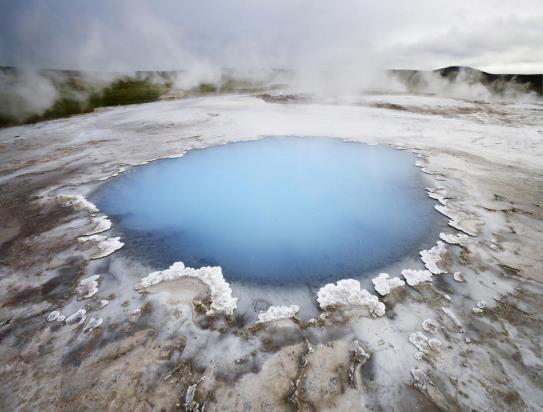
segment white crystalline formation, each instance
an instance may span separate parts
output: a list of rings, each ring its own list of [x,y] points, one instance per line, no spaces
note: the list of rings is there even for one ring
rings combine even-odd
[[[422,323],[422,328],[427,332],[434,334],[436,333],[439,327],[439,325],[432,319],[425,319]]]
[[[443,205],[446,205],[447,201],[447,192],[445,188],[441,187],[436,187],[438,188],[426,188],[429,197],[435,200],[436,200]]]
[[[66,323],[71,324],[77,322],[80,324],[84,323],[86,319],[86,310],[84,309],[79,309],[73,314],[67,318],[66,319]]]
[[[93,229],[85,234],[85,236],[89,236],[104,232],[110,229],[112,225],[111,221],[105,216],[100,216],[92,218],[92,221],[95,225]]]
[[[485,310],[488,306],[487,302],[483,300],[477,302],[475,307],[471,308],[474,313],[482,313],[484,308]]]
[[[436,246],[428,250],[424,250],[420,252],[420,256],[426,267],[432,274],[442,274],[447,272],[441,268],[441,264],[442,265],[448,254],[447,248],[443,242],[438,241]]]
[[[78,238],[80,243],[85,243],[89,241],[94,242],[99,250],[95,254],[91,256],[91,259],[98,259],[109,255],[124,246],[124,243],[120,241],[120,237],[115,237],[109,238],[96,234],[111,229],[111,221],[105,216],[99,216],[92,219],[95,226],[92,230],[85,235]],[[81,195],[75,195],[59,194],[57,197],[57,202],[63,206],[70,206],[74,208],[74,210],[86,210],[92,215],[98,212],[98,208],[94,204],[90,202]]]
[[[351,354],[354,362],[356,362],[360,364],[365,364],[370,357],[370,354],[366,352],[366,350],[361,346],[359,341],[358,340],[354,340],[351,345]]]
[[[298,313],[300,308],[296,305],[292,305],[290,306],[270,306],[267,311],[263,312],[258,315],[258,322],[269,322],[277,320],[286,319],[294,317]]]
[[[376,291],[382,296],[388,295],[394,289],[400,287],[405,286],[405,282],[398,277],[390,278],[389,274],[385,273],[380,273],[377,277],[372,279],[372,282]]]
[[[455,281],[460,282],[465,282],[465,279],[461,272],[454,272],[453,277]]]
[[[47,315],[46,320],[49,322],[58,321],[60,322],[65,319],[60,319],[64,316],[62,316],[60,311],[56,310],[51,312]]]
[[[419,332],[414,332],[409,335],[409,342],[413,344],[418,350],[420,352],[425,353],[427,350],[428,346],[427,341],[428,343],[428,338],[423,333]]]
[[[428,344],[429,348],[436,352],[440,352],[441,350],[441,348],[442,342],[436,338],[432,338],[428,339]]]
[[[431,338],[429,339],[426,335],[421,332],[415,332],[409,335],[409,340],[418,350],[420,352],[424,354],[429,352],[428,349],[430,349],[435,352],[441,352],[441,345],[442,345],[441,341],[435,338]]]
[[[57,197],[57,201],[63,206],[70,206],[74,208],[74,210],[87,210],[91,213],[95,213],[99,211],[94,204],[90,202],[81,195],[75,195],[59,194]]]
[[[108,256],[117,250],[123,247],[124,243],[120,241],[120,237],[114,237],[108,238],[104,236],[100,235],[92,235],[78,238],[80,243],[85,243],[89,241],[94,242],[98,250],[98,251],[91,256],[91,259],[97,259],[102,258]]]
[[[99,279],[100,275],[93,275],[80,281],[78,286],[76,290],[78,294],[82,299],[86,299],[91,297],[98,292],[98,284],[97,280]]]
[[[232,298],[232,291],[229,285],[224,279],[221,267],[204,267],[197,269],[187,267],[181,262],[176,262],[166,270],[153,272],[145,277],[136,285],[136,289],[141,290],[157,284],[164,281],[173,281],[182,278],[194,278],[198,279],[208,286],[212,302],[210,312],[223,312],[227,314],[232,314],[237,305],[237,298]]]
[[[423,282],[432,282],[432,273],[427,270],[421,270],[405,269],[401,271],[402,276],[406,279],[407,284],[410,286],[415,286]]]
[[[141,308],[137,308],[129,314],[128,318],[129,322],[134,323],[136,323],[139,319],[142,313]]]
[[[428,384],[433,385],[433,383],[425,372],[423,371],[419,368],[415,368],[410,371],[414,381],[413,384],[415,387],[423,391],[425,391],[427,387]]]
[[[458,328],[459,332],[464,333],[464,329],[462,324],[457,317],[449,308],[443,307],[441,308],[444,314],[448,316],[455,325]]]
[[[453,234],[445,233],[441,232],[439,236],[441,240],[442,240],[447,243],[454,245],[459,245],[466,241],[468,239],[469,239],[468,235],[467,235],[463,233]]]
[[[92,317],[83,329],[83,332],[87,332],[92,330],[98,327],[103,323],[103,319],[101,318],[95,319],[97,318]]]
[[[361,289],[359,282],[353,279],[345,279],[337,282],[337,284],[327,284],[319,290],[317,300],[320,306],[323,310],[331,306],[346,306],[350,305],[366,307],[368,311],[369,315],[379,317],[385,315],[385,305],[378,300],[377,296],[371,294],[365,289]]]
[[[434,205],[435,210],[449,218],[448,225],[468,235],[473,236],[477,236],[476,226],[478,222],[473,217],[468,215],[464,212],[459,210],[453,210],[450,206],[450,204],[444,205]]]

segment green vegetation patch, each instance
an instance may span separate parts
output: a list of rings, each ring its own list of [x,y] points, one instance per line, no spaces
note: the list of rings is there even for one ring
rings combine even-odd
[[[0,96],[0,127],[12,126],[19,124],[31,123],[90,112],[100,107],[145,103],[158,100],[160,96],[167,92],[171,86],[170,81],[160,78],[125,77],[109,82],[94,80],[68,72],[55,72],[49,77],[47,72],[41,75],[54,86],[57,96],[53,103],[44,110],[38,112],[29,110],[24,100],[15,93],[7,94]],[[13,79],[19,74],[14,70],[8,73]]]
[[[158,84],[146,79],[123,79],[115,81],[110,85],[99,92],[91,94],[88,103],[93,108],[99,107],[121,105],[144,103],[158,100],[160,96],[168,91],[170,85],[164,84]]]

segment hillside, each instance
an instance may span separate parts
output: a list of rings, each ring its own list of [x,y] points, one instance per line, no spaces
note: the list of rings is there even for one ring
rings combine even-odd
[[[402,82],[412,91],[420,91],[428,88],[433,81],[438,80],[442,80],[451,84],[460,83],[471,86],[477,85],[481,85],[485,87],[492,93],[499,95],[503,95],[512,90],[521,93],[536,93],[543,96],[543,74],[497,74],[489,73],[469,67],[461,66],[449,66],[449,67],[438,69],[432,71],[410,70],[389,70],[388,72],[399,79]]]

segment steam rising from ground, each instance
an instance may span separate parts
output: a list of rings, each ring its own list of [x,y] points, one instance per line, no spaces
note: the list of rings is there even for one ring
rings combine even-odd
[[[433,71],[394,71],[389,73],[389,78],[394,77],[398,82],[391,81],[390,86],[398,91],[415,93],[432,94],[458,99],[487,102],[500,99],[504,100],[531,101],[537,101],[543,92],[542,83],[543,75],[539,76],[539,84],[524,83],[515,77],[508,79],[501,77],[491,80],[487,78],[488,74],[468,67],[464,67],[446,75],[446,69]]]
[[[261,68],[224,69],[194,60],[183,70],[167,72],[106,72],[66,71],[4,68],[0,70],[0,126],[32,121],[43,120],[91,111],[97,107],[112,105],[139,103],[165,98],[175,98],[210,92],[262,92],[279,88],[285,93],[305,93],[315,97],[349,95],[369,92],[429,94],[474,101],[512,100],[526,102],[539,100],[543,91],[543,75],[535,76],[527,83],[514,78],[499,77],[489,82],[488,74],[469,68],[461,68],[452,74],[442,71],[377,71],[367,68],[354,67],[346,72],[341,66],[318,70],[277,70]],[[106,88],[110,88],[109,97],[103,98]]]
[[[203,83],[220,84],[226,70],[229,77],[255,84],[287,84],[290,90],[329,95],[380,89],[428,93],[475,100],[494,99],[494,91],[474,80],[473,74],[461,75],[453,82],[429,71],[415,87],[383,74],[383,70],[403,68],[433,69],[454,64],[515,73],[528,72],[543,73],[543,51],[541,47],[543,11],[538,0],[525,0],[496,7],[492,0],[454,2],[421,0],[392,5],[348,0],[340,5],[322,0],[282,0],[254,2],[243,0],[201,2],[193,0],[180,3],[172,0],[160,0],[152,3],[123,0],[112,3],[100,0],[82,5],[65,0],[50,2],[32,1],[7,3],[0,14],[0,65],[33,68],[69,69],[93,71],[88,82],[93,92],[136,70],[176,70],[170,77],[174,90],[189,90]],[[59,97],[59,81],[26,68],[22,75],[14,77],[9,73],[0,73],[0,116],[23,118],[45,112]],[[501,88],[500,98],[526,99],[526,90],[515,84]],[[89,93],[72,87],[69,98],[84,101]],[[150,80],[161,83],[165,80],[158,76]]]
[[[54,103],[58,96],[58,92],[52,81],[39,74],[37,71],[27,69],[18,73],[4,72],[0,71],[0,100],[1,114],[16,118],[20,118],[38,112],[43,112]]]

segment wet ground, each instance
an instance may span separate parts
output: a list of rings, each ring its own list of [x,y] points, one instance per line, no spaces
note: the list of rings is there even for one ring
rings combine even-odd
[[[250,96],[226,96],[170,101],[116,108],[78,117],[0,130],[0,350],[1,408],[7,410],[85,410],[108,409],[135,410],[290,410],[436,410],[535,410],[543,408],[542,318],[543,228],[543,106],[539,103],[478,103],[424,96],[377,95],[281,102]],[[270,294],[269,302],[250,302],[242,288],[231,287],[231,301],[217,302],[228,295],[229,286],[217,283],[216,273],[185,275],[136,290],[135,286],[157,269],[124,252],[114,226],[99,234],[89,235],[104,228],[99,213],[70,195],[90,195],[107,177],[152,159],[182,155],[185,151],[231,141],[254,139],[262,135],[329,136],[404,148],[418,155],[419,166],[429,180],[428,194],[436,200],[436,208],[451,219],[440,244],[418,258],[385,268],[387,273],[408,283],[383,296],[366,285],[371,296],[339,284],[312,291],[317,309],[313,319],[299,319],[295,310],[280,309],[259,321],[246,313],[270,310],[268,305],[297,305],[297,294]],[[427,268],[430,280],[416,282],[405,269],[420,270]],[[237,310],[229,309],[237,296]]]

